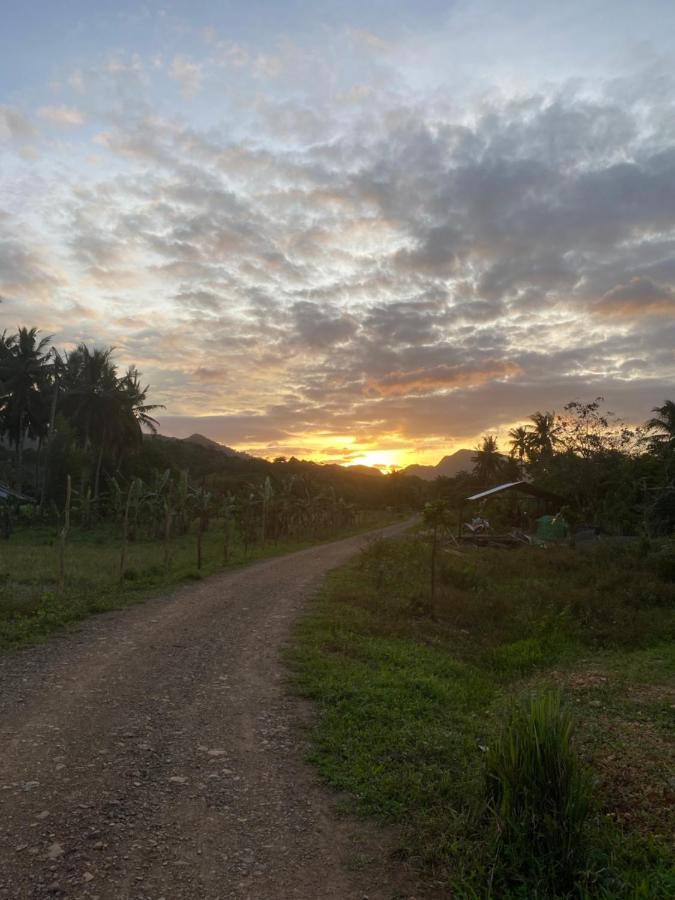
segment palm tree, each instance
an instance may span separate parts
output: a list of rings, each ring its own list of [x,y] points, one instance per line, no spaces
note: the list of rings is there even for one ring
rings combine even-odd
[[[85,344],[81,344],[74,350],[67,354],[65,362],[65,396],[63,402],[64,411],[74,426],[85,451],[96,456],[94,483],[94,499],[98,500],[103,455],[112,432],[119,427],[119,406],[117,370],[111,359],[112,348],[90,350]]]
[[[484,484],[494,480],[498,475],[503,467],[503,461],[502,456],[499,452],[496,437],[492,435],[486,435],[483,439],[481,445],[477,447],[471,459],[474,466],[473,473],[480,482]]]
[[[524,426],[519,426],[509,430],[510,446],[511,446],[510,455],[513,459],[517,459],[520,466],[522,468],[526,459],[528,458],[532,444],[532,431]]]
[[[117,384],[117,399],[118,407],[116,421],[110,433],[109,442],[117,457],[117,464],[126,451],[141,449],[144,428],[156,435],[159,424],[151,413],[164,406],[146,403],[149,386],[141,387],[140,374],[135,366],[131,366]]]
[[[560,426],[556,424],[556,417],[554,412],[536,412],[529,417],[532,423],[530,443],[531,454],[540,459],[549,459],[554,453],[556,448],[560,443]]]
[[[648,431],[653,432],[652,443],[654,447],[661,447],[675,448],[675,402],[671,400],[666,400],[662,406],[653,408],[651,411],[659,415],[648,420],[645,427]]]
[[[94,500],[98,501],[103,460],[106,453],[114,452],[118,462],[125,451],[139,448],[142,441],[142,427],[156,432],[158,423],[150,414],[159,406],[146,404],[148,386],[142,387],[138,370],[131,366],[123,377],[119,377],[112,359],[113,348],[88,348],[85,344],[81,344],[65,357],[65,376],[66,390],[63,403],[64,411],[75,427],[84,449],[96,457],[93,481]]]
[[[8,435],[9,441],[16,451],[16,478],[18,490],[23,490],[23,453],[26,437],[40,441],[47,435],[49,418],[49,403],[47,397],[47,388],[49,380],[49,354],[46,349],[50,343],[51,337],[38,338],[38,329],[21,327],[16,334],[8,336],[4,332],[0,339],[0,415],[2,422],[2,431]]]

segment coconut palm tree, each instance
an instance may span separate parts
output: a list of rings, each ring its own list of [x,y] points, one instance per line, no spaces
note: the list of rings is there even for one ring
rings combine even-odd
[[[51,337],[38,338],[38,329],[21,327],[15,335],[7,336],[5,331],[0,338],[0,416],[2,431],[7,434],[10,444],[16,448],[16,478],[18,490],[23,490],[23,453],[26,437],[40,441],[47,435],[49,419],[49,403],[47,397],[47,388],[49,380],[49,353],[47,349]]]
[[[149,413],[160,407],[146,403],[148,386],[142,387],[138,370],[132,365],[121,378],[112,359],[113,348],[91,348],[82,343],[65,358],[65,394],[63,402],[64,411],[74,425],[84,448],[96,459],[93,477],[93,492],[95,502],[99,499],[102,466],[105,454],[114,454],[117,464],[125,452],[141,447],[143,426],[156,433],[158,423]]]
[[[510,446],[511,446],[510,455],[512,458],[517,460],[522,469],[525,461],[528,457],[531,449],[532,441],[532,432],[526,426],[519,426],[509,430]]]
[[[532,422],[530,452],[539,459],[549,459],[554,453],[556,448],[560,443],[560,427],[557,423],[555,413],[547,412],[536,412],[529,417]]]
[[[471,459],[474,465],[473,473],[481,483],[488,483],[494,480],[498,475],[503,467],[503,459],[498,449],[497,441],[495,435],[486,435],[483,439],[481,444],[476,449]]]

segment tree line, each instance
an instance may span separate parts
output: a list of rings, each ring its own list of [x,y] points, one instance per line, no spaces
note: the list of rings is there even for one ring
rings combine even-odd
[[[647,533],[670,533],[675,527],[675,402],[668,400],[652,409],[653,415],[643,425],[631,427],[612,413],[603,410],[604,398],[599,397],[590,402],[572,401],[559,414],[549,411],[532,413],[525,424],[512,428],[508,434],[508,451],[503,453],[494,434],[486,434],[472,456],[473,471],[452,485],[445,484],[445,494],[462,493],[469,486],[479,489],[495,485],[502,481],[530,480],[566,498],[566,513],[569,518],[600,525],[609,531],[631,533],[641,530]]]
[[[369,483],[373,478],[350,476],[342,470],[332,478],[312,464],[286,459],[270,463],[261,459],[230,458],[211,448],[156,436],[158,424],[153,414],[161,407],[148,401],[149,390],[135,365],[121,371],[113,359],[113,348],[92,348],[82,343],[70,351],[60,352],[35,328],[19,328],[16,333],[0,335],[0,478],[35,504],[23,509],[22,517],[60,523],[67,531],[71,522],[87,529],[104,521],[127,541],[139,538],[166,542],[193,529],[200,559],[201,538],[215,518],[223,529],[223,558],[227,560],[229,544],[236,540],[246,548],[255,543],[291,538],[315,537],[355,523],[360,506],[383,506],[387,496],[400,494],[393,482],[386,492]],[[4,504],[6,537],[9,533],[10,504]],[[337,490],[342,485],[347,491],[349,500]]]
[[[51,345],[51,337],[41,337],[37,329],[22,327],[14,334],[4,332],[0,338],[0,437],[13,453],[7,479],[19,493],[29,489],[42,506],[54,494],[54,440],[61,436],[61,456],[67,443],[73,467],[78,470],[80,491],[89,491],[94,505],[99,502],[104,461],[108,461],[117,469],[125,455],[141,448],[144,427],[155,433],[158,425],[151,413],[160,407],[147,403],[148,386],[143,386],[135,365],[120,372],[112,357],[112,348],[91,348],[82,343],[71,351],[60,352]],[[25,463],[25,449],[28,441],[35,450],[32,471],[28,472]]]

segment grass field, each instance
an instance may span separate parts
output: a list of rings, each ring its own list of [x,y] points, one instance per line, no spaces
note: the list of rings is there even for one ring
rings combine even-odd
[[[163,541],[139,540],[127,544],[124,578],[120,581],[120,561],[122,542],[117,529],[102,525],[90,530],[73,528],[68,537],[65,555],[66,589],[62,595],[58,589],[58,538],[56,528],[47,526],[18,528],[8,541],[0,541],[0,652],[41,640],[57,630],[88,615],[139,602],[170,587],[213,574],[223,569],[223,532],[219,520],[213,520],[209,529],[203,534],[202,567],[197,569],[196,536],[194,532],[172,539],[170,546],[170,568],[166,569]],[[227,568],[245,565],[259,559],[291,552],[321,541],[337,539],[384,525],[392,521],[393,515],[374,511],[362,513],[358,524],[331,534],[319,534],[313,539],[274,541],[250,545],[246,553],[240,541],[231,540]]]
[[[555,897],[662,898],[675,896],[671,841],[675,830],[675,749],[672,741],[675,705],[674,586],[673,548],[607,545],[579,552],[565,547],[443,552],[435,608],[429,609],[429,546],[413,536],[373,543],[359,558],[332,574],[297,633],[290,661],[297,690],[316,701],[318,714],[311,736],[312,758],[324,779],[340,791],[348,808],[398,827],[400,854],[428,885],[456,897],[533,898]],[[576,725],[571,747],[585,776],[591,812],[583,827],[583,863],[575,872],[572,886],[551,887],[534,859],[510,859],[503,851],[504,838],[485,811],[486,757],[504,732],[506,719],[527,698],[546,696],[551,689],[561,692],[563,705]]]

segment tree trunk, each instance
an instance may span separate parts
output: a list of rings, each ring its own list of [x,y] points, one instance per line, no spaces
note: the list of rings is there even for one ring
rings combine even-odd
[[[43,508],[45,503],[49,485],[50,452],[52,439],[54,431],[59,385],[58,380],[54,384],[54,391],[50,411],[49,427],[45,449],[45,453],[40,496],[40,507]]]
[[[23,412],[20,416],[16,453],[16,465],[17,471],[16,473],[17,489],[19,493],[23,493],[23,449],[25,438],[24,417]]]

